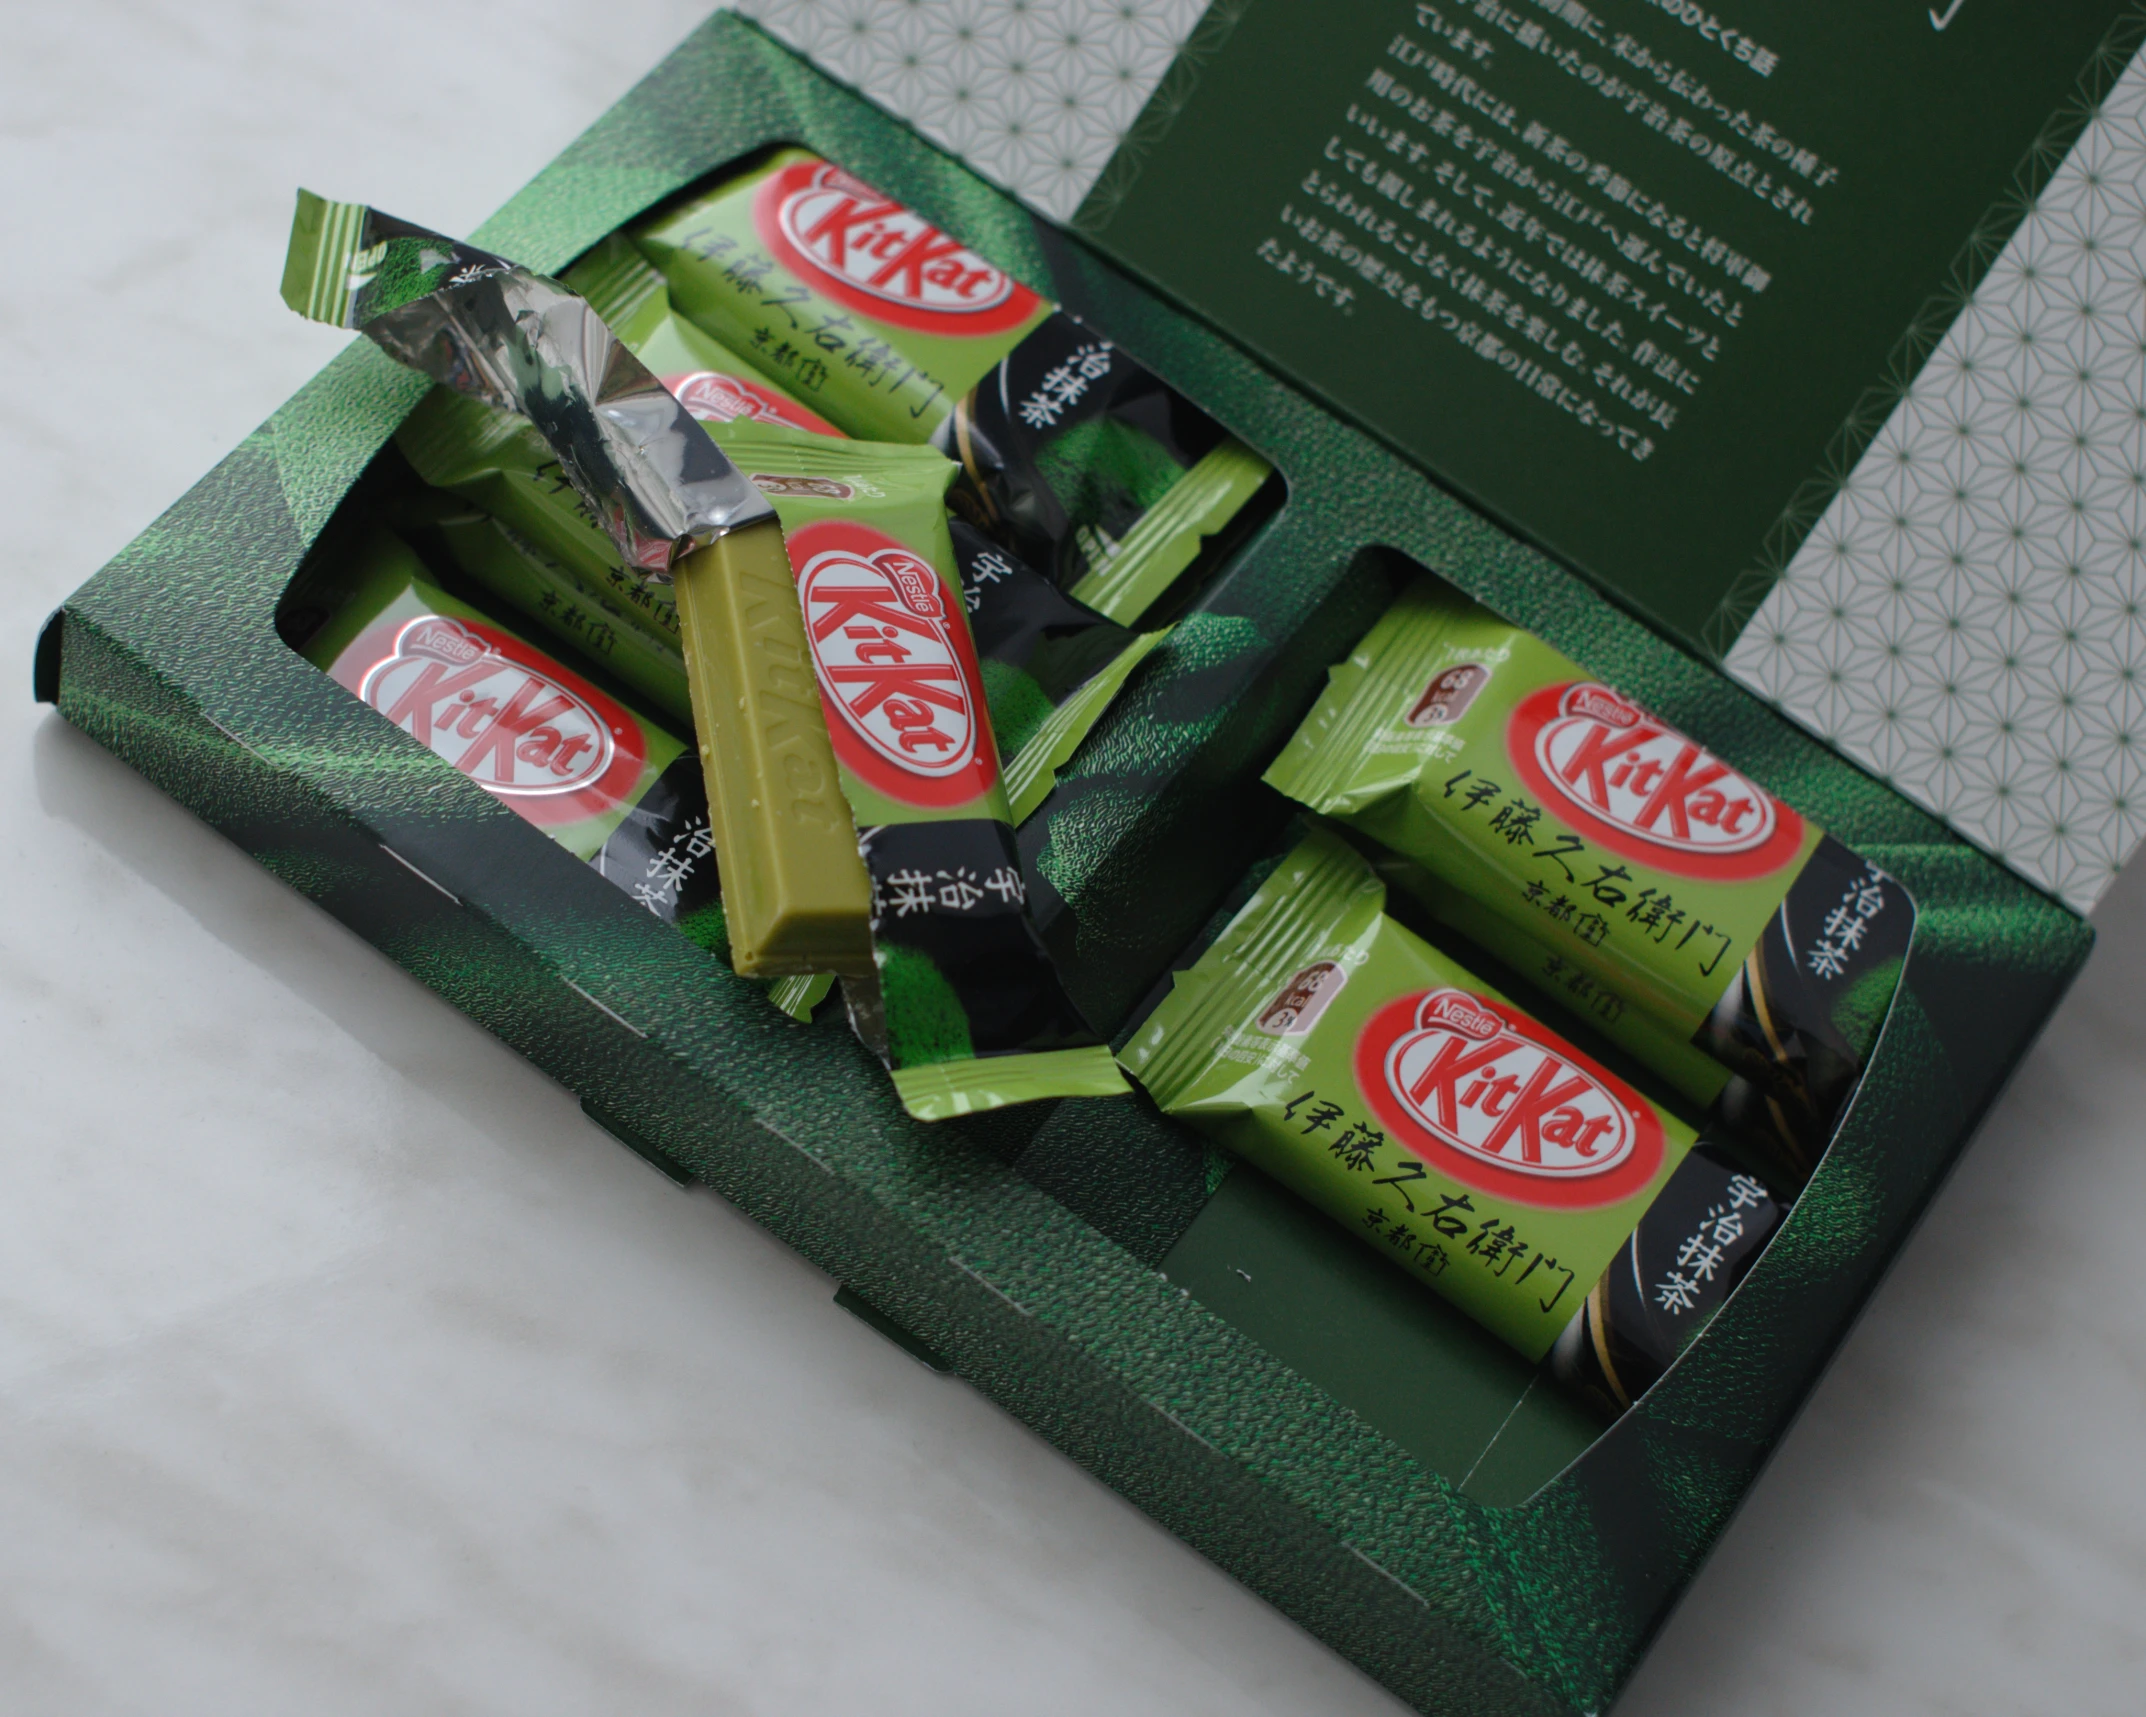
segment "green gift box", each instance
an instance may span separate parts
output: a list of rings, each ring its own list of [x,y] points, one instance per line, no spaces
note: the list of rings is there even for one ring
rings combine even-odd
[[[413,479],[386,446],[425,384],[357,341],[64,606],[37,644],[38,695],[573,1091],[603,1127],[677,1177],[710,1184],[843,1283],[881,1328],[977,1388],[1425,1713],[1595,1712],[1613,1700],[1922,1209],[2088,952],[2085,921],[1737,686],[1705,653],[1756,599],[1733,554],[1681,556],[1650,593],[1645,554],[1603,558],[1575,526],[1531,525],[1461,458],[1475,405],[1457,393],[1393,404],[1391,367],[1356,373],[1377,334],[1290,323],[1277,306],[1322,290],[1194,223],[1165,245],[1154,200],[1179,170],[1218,171],[1198,88],[1232,90],[1231,27],[1274,14],[1218,7],[1080,210],[1078,243],[747,22],[715,17],[472,238],[552,272],[646,209],[775,144],[805,144],[912,206],[1121,344],[1277,466],[1287,498],[1200,592],[1022,829],[1023,856],[1044,934],[1093,1022],[1117,1032],[1282,831],[1289,808],[1258,779],[1340,659],[1407,579],[1428,568],[1532,629],[1812,816],[1908,886],[1920,911],[1903,987],[1856,1099],[1811,1185],[1726,1308],[1657,1387],[1606,1430],[1541,1386],[1530,1368],[1334,1227],[1135,1100],[1065,1100],[925,1127],[905,1117],[877,1064],[835,1016],[796,1026],[750,986],[309,664],[285,640],[306,582]],[[1275,280],[1236,307],[1200,270],[1226,252]],[[1390,127],[1394,80],[1453,91],[1400,59],[1365,110]],[[1724,500],[1707,542],[1752,534]]]

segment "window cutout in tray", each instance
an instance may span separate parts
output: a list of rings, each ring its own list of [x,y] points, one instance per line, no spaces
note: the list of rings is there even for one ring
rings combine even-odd
[[[1050,297],[1061,238],[1040,225],[999,240],[943,229],[803,144],[780,143],[725,165],[637,217],[564,273],[675,388],[678,368],[729,370],[723,393],[753,392],[779,412],[803,407],[815,428],[871,439],[930,440],[962,469],[951,497],[955,511],[1066,595],[1121,625],[1150,630],[1168,621],[1282,502],[1270,462],[1119,344],[1113,330],[1083,321]],[[710,414],[738,415],[739,406],[710,399]]]
[[[1551,1365],[1526,1361],[1320,1211],[1251,1167],[1236,1166],[1173,1237],[1159,1265],[1167,1276],[1401,1446],[1490,1506],[1521,1503],[1589,1448],[1609,1422],[1553,1378]],[[1722,1219],[1745,1235],[1739,1280],[1757,1266],[1805,1176],[1752,1128],[1766,1124],[1747,1085],[1740,1104],[1696,1101],[1607,1040],[1533,945],[1507,934],[1482,945],[1416,894],[1389,887],[1387,913],[1701,1135],[1716,1166],[1707,1173],[1753,1203],[1717,1213],[1681,1181],[1653,1207],[1645,1246],[1627,1245],[1616,1254],[1609,1271],[1645,1301],[1714,1260]],[[1187,966],[1272,867],[1257,863],[1174,966]],[[1831,894],[1815,908],[1791,895],[1791,909],[1769,916],[1822,930]],[[1051,1185],[1067,1202],[1097,1201],[1060,1168]],[[1902,950],[1912,932],[1914,904],[1891,883],[1901,918],[1896,937]],[[1129,1156],[1151,1173],[1170,1156],[1158,1142]],[[1397,584],[1428,575],[1386,556]],[[1175,1207],[1181,1217],[1190,1202],[1180,1168]],[[1808,867],[1831,888],[1837,877],[1813,858]],[[1159,984],[1133,1018],[1142,1018],[1167,987]],[[1845,1113],[1852,1086],[1840,1095],[1831,1126]],[[1122,1206],[1104,1199],[1106,1215],[1123,1221]],[[1761,1173],[1776,1198],[1760,1198]],[[1273,851],[1295,844],[1291,832]]]
[[[657,917],[719,955],[726,949],[704,790],[689,730],[640,689],[652,680],[632,653],[653,654],[621,616],[561,589],[531,591],[523,615],[471,579],[453,548],[458,531],[503,544],[494,528],[464,504],[425,488],[391,445],[348,496],[278,603],[277,628],[285,643]]]

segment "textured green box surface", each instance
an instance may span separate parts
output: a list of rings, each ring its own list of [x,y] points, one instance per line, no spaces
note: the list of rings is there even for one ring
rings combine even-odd
[[[1257,775],[1408,561],[1438,570],[1653,705],[1905,881],[1922,909],[1906,986],[1860,1097],[1819,1176],[1727,1310],[1661,1386],[1563,1473],[1533,1489],[1557,1445],[1498,1448],[1510,1470],[1465,1472],[1468,1363],[1421,1357],[1466,1338],[1297,1233],[1298,1214],[1236,1176],[1210,1202],[1215,1164],[1141,1101],[1067,1103],[930,1128],[911,1122],[839,1021],[794,1027],[748,987],[287,649],[273,629],[277,599],[423,385],[357,342],[70,600],[39,648],[39,687],[76,723],[555,1077],[635,1147],[721,1191],[1053,1443],[1426,1713],[1598,1711],[1614,1697],[1971,1130],[2087,952],[2086,926],[1453,500],[1438,487],[733,18],[718,16],[474,236],[529,265],[554,269],[637,211],[767,142],[804,141],[918,206],[1106,331],[1277,462],[1290,498],[1132,685],[1023,836],[1050,937],[1099,1025],[1122,1020],[1284,817]],[[1345,1330],[1229,1283],[1252,1245],[1350,1310]]]

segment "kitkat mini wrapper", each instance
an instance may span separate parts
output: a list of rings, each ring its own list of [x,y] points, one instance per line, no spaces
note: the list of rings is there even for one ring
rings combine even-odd
[[[929,447],[837,441],[735,422],[712,429],[727,454],[775,505],[801,638],[869,885],[870,976],[846,973],[859,1030],[888,1063],[905,1108],[925,1120],[1057,1096],[1120,1094],[1127,1089],[1112,1057],[1067,996],[1033,923],[943,502],[953,468]],[[775,649],[775,615],[767,608],[764,636]]]
[[[1121,1060],[1165,1112],[1200,1129],[1305,1198],[1533,1361],[1563,1345],[1559,1373],[1613,1409],[1627,1405],[1676,1358],[1731,1291],[1778,1218],[1766,1187],[1696,1140],[1694,1130],[1385,913],[1385,888],[1364,858],[1331,832],[1314,832],[1295,848],[1134,1033]],[[1743,1201],[1710,1257],[1663,1238],[1657,1204],[1683,1226],[1736,1199]],[[1646,1276],[1636,1277],[1629,1307],[1598,1288],[1643,1251]]]
[[[717,953],[725,948],[714,849],[698,764],[690,746],[512,628],[439,588],[418,555],[396,535],[382,528],[364,536],[347,563],[315,593],[320,616],[300,651],[341,685],[664,920]]]
[[[667,278],[675,306],[856,437],[935,444],[962,468],[955,504],[977,525],[1089,607],[1120,623],[1133,624],[1240,514],[1271,474],[1267,464],[1125,353],[926,221],[818,156],[793,148],[641,224],[630,235]]]
[[[1740,1104],[1797,1173],[1809,1170],[1870,1054],[1898,983],[1915,918],[1905,890],[1772,794],[1528,633],[1433,580],[1407,588],[1348,658],[1265,777],[1271,785],[1411,861],[1387,876],[1696,1102]]]

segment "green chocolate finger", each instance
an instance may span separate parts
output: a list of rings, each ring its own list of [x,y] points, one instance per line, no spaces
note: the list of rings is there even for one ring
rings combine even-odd
[[[870,902],[854,926],[870,957],[869,976],[819,954],[810,969],[843,971],[853,1004],[912,1116],[928,1120],[1042,1098],[1123,1093],[1124,1079],[1065,993],[1033,922],[943,502],[954,468],[931,448],[819,438],[734,422],[710,428],[721,448],[774,504],[787,558],[781,596],[751,605],[752,615],[780,607],[817,697],[849,821],[851,862],[861,854]],[[698,596],[681,578],[692,661],[753,658],[746,607],[699,652]],[[708,745],[702,699],[713,712],[715,762],[730,748],[735,692],[695,682],[696,724]],[[722,831],[734,795],[711,771],[711,795]],[[733,946],[746,944],[745,910],[732,900]],[[782,697],[794,703],[795,662],[784,655]],[[762,798],[782,772],[766,766],[757,773]],[[736,738],[748,750],[758,743],[749,718]],[[728,846],[721,848],[726,879],[736,871]]]

